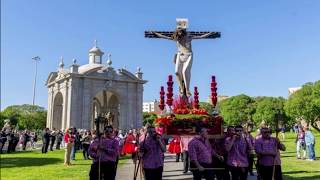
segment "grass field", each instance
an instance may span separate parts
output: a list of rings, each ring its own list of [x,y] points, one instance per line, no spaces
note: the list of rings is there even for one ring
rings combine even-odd
[[[283,175],[285,180],[299,180],[297,179],[306,180],[320,180],[320,133],[313,133],[316,137],[316,142],[315,151],[317,159],[316,161],[312,161],[302,160],[296,159],[296,150],[295,138],[295,134],[291,133],[286,133],[286,138],[284,142],[286,146],[287,150],[281,154],[282,167]]]
[[[40,151],[26,152],[19,152],[12,154],[1,154],[1,180],[19,180],[23,179],[30,180],[38,180],[47,179],[54,180],[58,179],[65,180],[87,180],[91,162],[90,160],[82,160],[82,153],[76,153],[76,159],[78,160],[72,162],[74,166],[67,167],[63,166],[64,150],[57,151],[51,151],[46,154],[42,154]],[[315,134],[316,136],[316,149],[315,149],[317,160],[312,162],[305,160],[296,160],[295,143],[295,134],[291,133],[286,133],[286,139],[284,142],[287,148],[287,151],[281,154],[283,175],[285,180],[320,180],[320,133]],[[124,163],[127,159],[123,159],[118,163]]]
[[[45,180],[43,179],[52,180],[87,180],[92,160],[83,160],[82,151],[76,154],[76,161],[70,161],[73,165],[67,167],[63,165],[64,161],[64,150],[49,151],[47,154],[43,154],[37,150],[38,151],[19,152],[11,154],[1,154],[1,180]],[[119,166],[127,160],[124,158],[119,161]]]

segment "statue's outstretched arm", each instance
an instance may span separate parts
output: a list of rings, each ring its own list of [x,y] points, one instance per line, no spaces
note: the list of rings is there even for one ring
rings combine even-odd
[[[171,36],[167,36],[157,32],[153,31],[152,33],[154,34],[160,38],[169,39],[167,40],[172,40],[172,37]]]
[[[209,37],[210,35],[214,34],[214,32],[211,32],[204,34],[200,36],[192,36],[192,39],[201,39]]]

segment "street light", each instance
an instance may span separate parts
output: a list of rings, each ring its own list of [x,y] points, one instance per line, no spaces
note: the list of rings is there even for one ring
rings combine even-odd
[[[36,56],[32,58],[35,62],[35,74],[33,86],[33,98],[32,105],[35,105],[35,98],[36,84],[37,70],[37,64],[40,60],[40,57],[38,56]]]

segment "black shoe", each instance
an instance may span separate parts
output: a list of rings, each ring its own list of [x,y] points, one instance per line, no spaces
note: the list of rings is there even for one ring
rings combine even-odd
[[[183,175],[184,174],[188,173],[188,171],[183,171]]]

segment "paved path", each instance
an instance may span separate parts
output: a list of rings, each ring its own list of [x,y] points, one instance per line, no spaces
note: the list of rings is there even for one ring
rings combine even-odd
[[[174,180],[172,179],[179,180],[192,180],[192,173],[190,172],[186,174],[183,174],[183,163],[181,162],[175,162],[175,155],[167,154],[165,156],[165,160],[163,176],[163,180]],[[118,168],[116,180],[133,180],[133,177],[134,165],[131,160],[128,160],[125,164]],[[248,180],[254,180],[257,178],[254,176],[248,176]],[[136,179],[140,180],[140,174],[138,174],[138,178]]]
[[[169,180],[173,179],[182,180],[192,180],[192,175],[191,173],[183,174],[183,163],[181,162],[177,163],[176,161],[175,163],[175,155],[167,154],[165,156],[165,162],[163,176],[163,180]],[[126,163],[119,168],[118,168],[116,180],[133,180],[133,176],[134,166],[133,162],[130,160],[129,159]],[[140,172],[137,179],[140,180]]]

